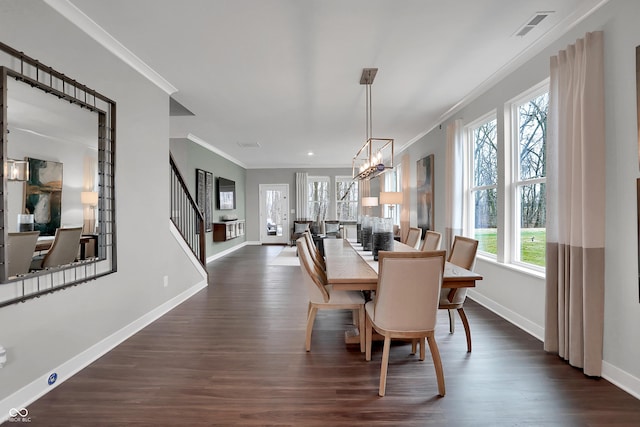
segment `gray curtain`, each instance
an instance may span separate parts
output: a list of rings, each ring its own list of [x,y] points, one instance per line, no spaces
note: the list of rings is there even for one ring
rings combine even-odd
[[[547,224],[545,339],[544,350],[556,353],[589,376],[601,376],[604,312],[605,185],[605,141],[603,33],[594,31],[551,58],[547,148]]]
[[[462,120],[458,119],[448,124],[446,131],[447,148],[446,155],[446,169],[448,172],[445,179],[445,225],[444,248],[450,252],[455,235],[462,235],[463,215],[463,194],[464,190],[463,177],[463,141]]]

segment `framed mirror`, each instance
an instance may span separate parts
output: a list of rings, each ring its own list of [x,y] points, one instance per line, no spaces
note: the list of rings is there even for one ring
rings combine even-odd
[[[0,139],[3,165],[1,202],[4,209],[0,221],[0,307],[93,279],[116,271],[115,234],[114,164],[115,156],[115,102],[54,70],[0,43],[1,56],[2,114],[2,135]]]

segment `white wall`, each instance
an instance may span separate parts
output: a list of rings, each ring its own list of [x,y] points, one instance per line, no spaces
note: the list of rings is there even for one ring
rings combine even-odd
[[[612,0],[531,60],[449,118],[406,151],[411,155],[412,183],[415,187],[415,161],[427,154],[435,153],[436,211],[436,230],[444,231],[444,197],[445,129],[448,122],[460,117],[465,124],[495,109],[498,111],[498,125],[503,121],[502,111],[504,103],[549,77],[549,57],[590,31],[604,30],[605,40],[606,129],[606,174],[607,208],[606,225],[605,323],[603,376],[640,398],[640,335],[636,332],[640,321],[636,193],[636,179],[639,175],[636,118],[636,84],[635,47],[640,44],[640,26],[637,21],[640,14],[640,2]],[[480,259],[475,269],[485,278],[470,295],[539,338],[544,336],[544,280],[494,262]],[[411,210],[415,211],[416,201],[411,199]]]
[[[46,379],[55,370],[59,375],[58,384],[72,374],[77,365],[92,360],[96,352],[122,338],[122,331],[149,320],[181,297],[202,285],[203,276],[181,249],[169,228],[169,116],[169,96],[119,60],[42,2],[38,1],[8,0],[0,3],[0,40],[117,101],[116,202],[117,244],[117,273],[22,303],[0,308],[0,344],[7,349],[8,362],[0,371],[0,422],[8,413],[8,408],[26,403],[48,387]]]

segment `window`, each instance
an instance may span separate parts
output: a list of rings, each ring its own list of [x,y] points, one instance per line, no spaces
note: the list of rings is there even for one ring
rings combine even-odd
[[[336,190],[335,195],[336,199],[337,219],[340,221],[357,221],[358,215],[358,181],[354,180],[350,177],[336,176]]]
[[[498,161],[497,138],[497,121],[494,114],[477,122],[468,127],[468,132],[470,167],[469,175],[470,179],[468,201],[472,215],[468,217],[469,225],[473,237],[479,241],[478,250],[487,253],[497,255],[497,205]]]
[[[512,151],[514,155],[513,166],[513,226],[514,230],[513,243],[513,261],[525,263],[543,267],[545,263],[546,229],[546,194],[545,190],[546,178],[546,131],[548,104],[548,89],[546,85],[541,89],[529,93],[512,103],[512,125],[514,130]]]
[[[308,176],[308,199],[307,210],[310,220],[320,222],[325,220],[329,204],[329,177],[315,176],[316,177]]]

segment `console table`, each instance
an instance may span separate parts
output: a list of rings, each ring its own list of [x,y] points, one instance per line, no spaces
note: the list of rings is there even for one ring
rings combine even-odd
[[[226,222],[213,223],[213,242],[221,242],[240,237],[245,235],[245,220],[235,220],[231,221],[224,221]]]

